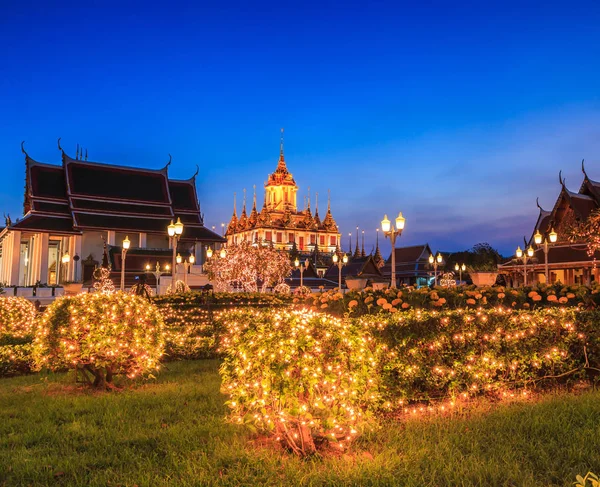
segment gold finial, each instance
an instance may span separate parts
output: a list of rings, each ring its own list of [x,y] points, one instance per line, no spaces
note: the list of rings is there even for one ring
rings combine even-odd
[[[330,211],[330,189],[328,189],[328,211]]]
[[[283,155],[284,151],[284,128],[281,128],[280,148],[280,155]]]
[[[318,212],[318,192],[315,193],[316,197],[315,207],[317,214]]]
[[[253,204],[255,208],[256,206],[256,185],[253,185],[253,194],[254,192],[253,199]]]
[[[234,192],[234,216],[236,213],[236,192]]]
[[[246,205],[246,190],[244,187],[243,192],[243,211],[245,211]]]

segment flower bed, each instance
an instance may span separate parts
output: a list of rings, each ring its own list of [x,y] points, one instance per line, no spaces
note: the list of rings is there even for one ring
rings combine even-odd
[[[296,297],[293,302],[310,305],[312,309],[326,311],[340,316],[347,313],[351,316],[361,316],[367,314],[376,314],[380,312],[393,313],[419,309],[431,310],[505,307],[515,309],[534,309],[545,307],[577,306],[587,308],[600,306],[600,286],[596,285],[590,288],[585,286],[540,285],[540,286],[512,289],[497,286],[489,287],[477,287],[471,286],[424,288],[405,287],[396,289],[374,290],[370,288],[360,291],[352,291],[342,294],[336,291],[329,291],[313,294],[303,299]]]

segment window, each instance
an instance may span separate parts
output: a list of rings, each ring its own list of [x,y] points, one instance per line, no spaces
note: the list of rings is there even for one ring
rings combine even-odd
[[[335,236],[331,236],[330,239],[330,246],[335,246],[336,244],[336,238]]]
[[[294,238],[294,233],[289,233],[288,237],[288,241],[289,243],[293,243],[295,239]]]
[[[326,236],[322,235],[320,237],[320,242],[319,242],[321,246],[324,246],[325,244],[325,237]]]
[[[265,236],[265,240],[268,242],[272,241],[272,232],[270,231],[266,231]]]
[[[316,242],[316,235],[311,235],[310,237],[310,241],[313,246]]]
[[[299,238],[299,248],[300,250],[304,250],[304,238],[305,237],[301,236]]]
[[[282,232],[277,232],[277,237],[276,235],[277,241],[277,243],[282,243],[283,239]]]

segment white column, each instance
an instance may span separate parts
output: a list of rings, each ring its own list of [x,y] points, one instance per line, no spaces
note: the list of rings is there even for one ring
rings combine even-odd
[[[28,285],[32,285],[36,283],[40,278],[40,255],[41,247],[40,234],[35,234],[30,238],[29,259],[30,277]]]
[[[39,263],[39,279],[42,284],[48,284],[48,272],[49,250],[49,233],[43,233],[39,235],[40,244],[39,247],[40,248]]]
[[[10,266],[9,285],[19,285],[20,254],[21,231],[13,231],[11,234],[12,238],[11,247],[11,261]]]
[[[139,233],[139,248],[146,248],[147,246],[147,234],[145,233]]]
[[[114,231],[109,231],[111,230],[107,231],[107,244],[110,245],[114,246],[115,245],[116,237],[116,232]]]
[[[81,281],[83,277],[82,272],[82,263],[81,265],[82,257],[82,235],[77,235],[72,238],[74,242],[74,253],[72,259],[76,255],[80,256],[80,260],[76,263],[73,259],[73,266],[72,264],[73,272],[73,281],[76,278]],[[77,276],[74,275],[77,270]]]

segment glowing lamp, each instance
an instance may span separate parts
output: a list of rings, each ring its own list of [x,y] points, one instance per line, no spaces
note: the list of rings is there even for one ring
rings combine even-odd
[[[195,256],[192,254],[191,254],[188,259],[188,262],[193,265],[195,262]]]
[[[459,271],[460,269],[460,267],[458,263],[456,263],[455,266],[455,271]]]
[[[346,264],[348,263],[348,256],[345,254],[344,253],[342,260],[343,263]]]
[[[543,237],[541,233],[537,230],[534,236],[534,242],[537,244],[535,245],[539,245],[542,243]]]
[[[523,256],[523,252],[520,247],[519,245],[516,250],[515,254],[517,258],[521,258]]]
[[[68,253],[68,252],[62,256],[61,260],[63,264],[66,264],[70,262],[70,257]]]
[[[165,267],[165,268],[168,272],[170,270],[170,266],[168,263]]]
[[[130,247],[130,243],[131,243],[127,236],[126,236],[122,243],[122,246],[124,250],[128,250]]]
[[[172,220],[171,219],[171,223],[168,225],[167,229],[169,237],[173,237],[175,235],[176,229],[175,231],[175,226]]]
[[[466,270],[466,266],[463,262],[461,269],[463,272]]]
[[[429,259],[429,263],[432,264],[434,263],[434,258],[433,254],[430,254]]]
[[[176,259],[177,264],[181,264],[182,260],[182,258],[180,254],[177,254]]]
[[[147,272],[148,271],[152,268],[151,267],[150,264],[146,264],[145,268]]]
[[[300,265],[300,262],[298,258],[296,258],[294,262],[294,265],[297,269]]]
[[[404,229],[405,225],[405,221],[406,221],[402,214],[402,212],[399,212],[398,216],[395,221],[396,223],[396,229],[400,231],[401,231]]]
[[[332,259],[333,259],[333,263],[336,264],[337,264],[339,260],[339,256],[338,255],[334,253]]]
[[[534,256],[534,250],[532,246],[530,246],[527,250],[527,254],[530,258]]]
[[[382,231],[385,233],[389,232],[391,227],[391,223],[387,216],[388,215],[384,215],[384,219],[381,221]]]
[[[550,242],[552,243],[556,243],[558,236],[556,232],[552,229],[549,235]]]
[[[211,247],[208,247],[206,250],[206,254],[208,259],[210,259],[212,257],[213,253],[213,251]]]
[[[227,254],[226,250],[224,249],[226,248],[222,248],[220,251],[220,258],[225,258]]]
[[[183,233],[183,229],[184,225],[183,224],[180,220],[180,218],[178,218],[177,221],[174,226],[175,228],[175,234],[179,236],[180,235]]]
[[[309,261],[308,257],[305,261],[305,267],[308,268],[309,266]]]
[[[441,253],[438,252],[436,259],[438,264],[442,263],[443,259]]]

